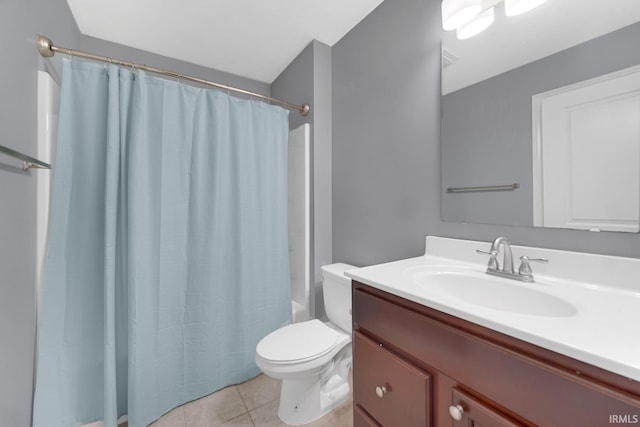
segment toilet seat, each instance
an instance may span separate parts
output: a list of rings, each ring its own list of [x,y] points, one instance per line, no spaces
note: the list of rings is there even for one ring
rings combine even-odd
[[[339,332],[327,326],[316,318],[309,321],[288,325],[269,334],[258,343],[256,350],[258,356],[268,363],[277,364],[293,364],[300,363],[318,358],[330,352],[338,343],[340,336]]]

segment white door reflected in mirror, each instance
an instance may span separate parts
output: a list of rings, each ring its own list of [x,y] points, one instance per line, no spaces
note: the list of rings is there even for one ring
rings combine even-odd
[[[533,96],[533,166],[534,226],[554,227],[606,231],[638,232],[640,215],[640,66],[638,66]]]

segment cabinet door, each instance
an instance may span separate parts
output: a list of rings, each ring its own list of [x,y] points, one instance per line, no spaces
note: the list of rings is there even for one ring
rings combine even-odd
[[[362,409],[359,405],[354,405],[354,427],[379,427],[379,424],[369,417]]]
[[[384,427],[431,427],[431,375],[414,366],[377,343],[356,331],[354,335],[354,402],[359,405],[378,423]]]
[[[523,427],[524,425],[516,422],[504,415],[494,410],[462,391],[457,389],[453,389],[452,396],[452,404],[450,408],[450,413],[453,419],[453,427]]]

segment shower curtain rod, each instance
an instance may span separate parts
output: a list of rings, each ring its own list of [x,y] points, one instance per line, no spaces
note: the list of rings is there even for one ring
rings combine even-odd
[[[108,57],[57,46],[48,38],[38,34],[36,38],[37,49],[42,57],[52,57],[57,52],[73,56],[125,66],[179,79],[187,80],[205,85],[210,86],[251,96],[284,106],[285,108],[298,110],[302,116],[307,116],[310,110],[309,104],[298,105],[257,93],[234,87],[179,73],[132,62]]]

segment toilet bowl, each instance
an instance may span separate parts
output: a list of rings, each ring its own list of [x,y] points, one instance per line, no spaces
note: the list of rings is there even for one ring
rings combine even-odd
[[[283,422],[290,425],[300,425],[309,423],[321,417],[348,399],[350,394],[349,375],[352,360],[351,341],[351,282],[343,273],[356,267],[346,264],[338,263],[322,267],[323,281],[323,295],[328,322],[315,319],[285,326],[265,336],[257,345],[255,360],[257,365],[266,375],[282,381],[280,400],[278,415]]]

